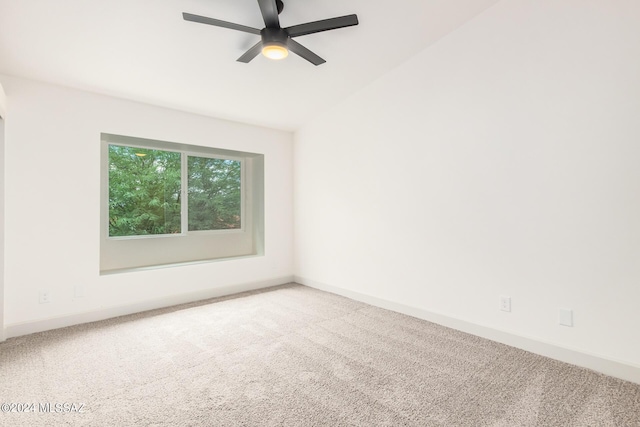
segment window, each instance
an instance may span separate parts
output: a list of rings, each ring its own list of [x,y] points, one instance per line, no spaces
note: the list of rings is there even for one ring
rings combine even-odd
[[[262,254],[263,206],[263,155],[107,134],[102,134],[103,153],[102,170],[102,190],[101,273],[126,269],[258,254]]]
[[[115,145],[109,145],[109,236],[138,236],[181,233],[181,153],[168,151],[145,149]]]
[[[241,161],[235,160],[188,156],[188,231],[236,229],[241,228],[241,189]]]
[[[188,231],[240,229],[242,216],[242,160],[227,159],[184,155],[187,159],[187,200],[181,197],[182,175],[182,158],[184,153],[140,148],[116,145],[109,145],[109,236],[138,236],[183,233],[182,205],[186,203],[188,215]]]

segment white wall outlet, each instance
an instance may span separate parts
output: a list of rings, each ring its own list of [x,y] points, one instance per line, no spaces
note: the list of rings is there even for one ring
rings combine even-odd
[[[47,290],[40,290],[39,293],[39,303],[41,304],[50,303],[51,301],[50,296],[51,298],[50,292]]]
[[[559,324],[564,326],[573,327],[573,317],[572,310],[570,309],[565,309],[561,308],[560,310],[559,308]]]
[[[500,303],[499,307],[501,311],[510,312],[511,310],[511,298],[508,296],[500,296],[500,300],[499,298]]]
[[[76,298],[80,298],[85,297],[85,287],[82,285],[76,285],[74,288],[74,297]]]

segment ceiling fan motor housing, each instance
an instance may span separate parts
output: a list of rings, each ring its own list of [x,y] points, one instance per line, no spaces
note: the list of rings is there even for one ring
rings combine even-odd
[[[289,37],[288,33],[284,29],[280,28],[265,28],[261,30],[261,34],[262,42],[264,46],[271,45],[280,45],[287,48],[287,41]]]

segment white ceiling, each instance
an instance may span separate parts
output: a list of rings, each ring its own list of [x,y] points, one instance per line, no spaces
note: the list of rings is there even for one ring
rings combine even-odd
[[[283,61],[271,61],[259,56],[248,64],[236,62],[237,58],[259,40],[258,36],[232,30],[183,21],[181,13],[187,12],[260,28],[264,27],[256,0],[0,0],[0,74],[15,75],[200,114],[287,130],[295,130],[309,119],[363,87],[493,5],[500,0],[398,0],[389,2],[360,0],[284,0],[285,9],[279,18],[283,27],[355,13],[359,16],[360,25],[301,37],[296,40],[325,59],[327,63],[317,67],[292,54]]]

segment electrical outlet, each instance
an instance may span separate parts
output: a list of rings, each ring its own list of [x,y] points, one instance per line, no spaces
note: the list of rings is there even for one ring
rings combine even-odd
[[[85,287],[82,285],[76,285],[74,288],[74,297],[76,298],[80,298],[85,297]]]
[[[508,296],[500,296],[500,303],[499,307],[501,311],[510,312],[511,310],[511,298]]]
[[[559,324],[564,326],[573,327],[573,319],[572,310],[570,309],[565,309],[561,308],[560,310],[559,308]]]
[[[39,295],[39,303],[41,304],[50,303],[51,301],[50,297],[50,292],[47,290],[40,290]]]

